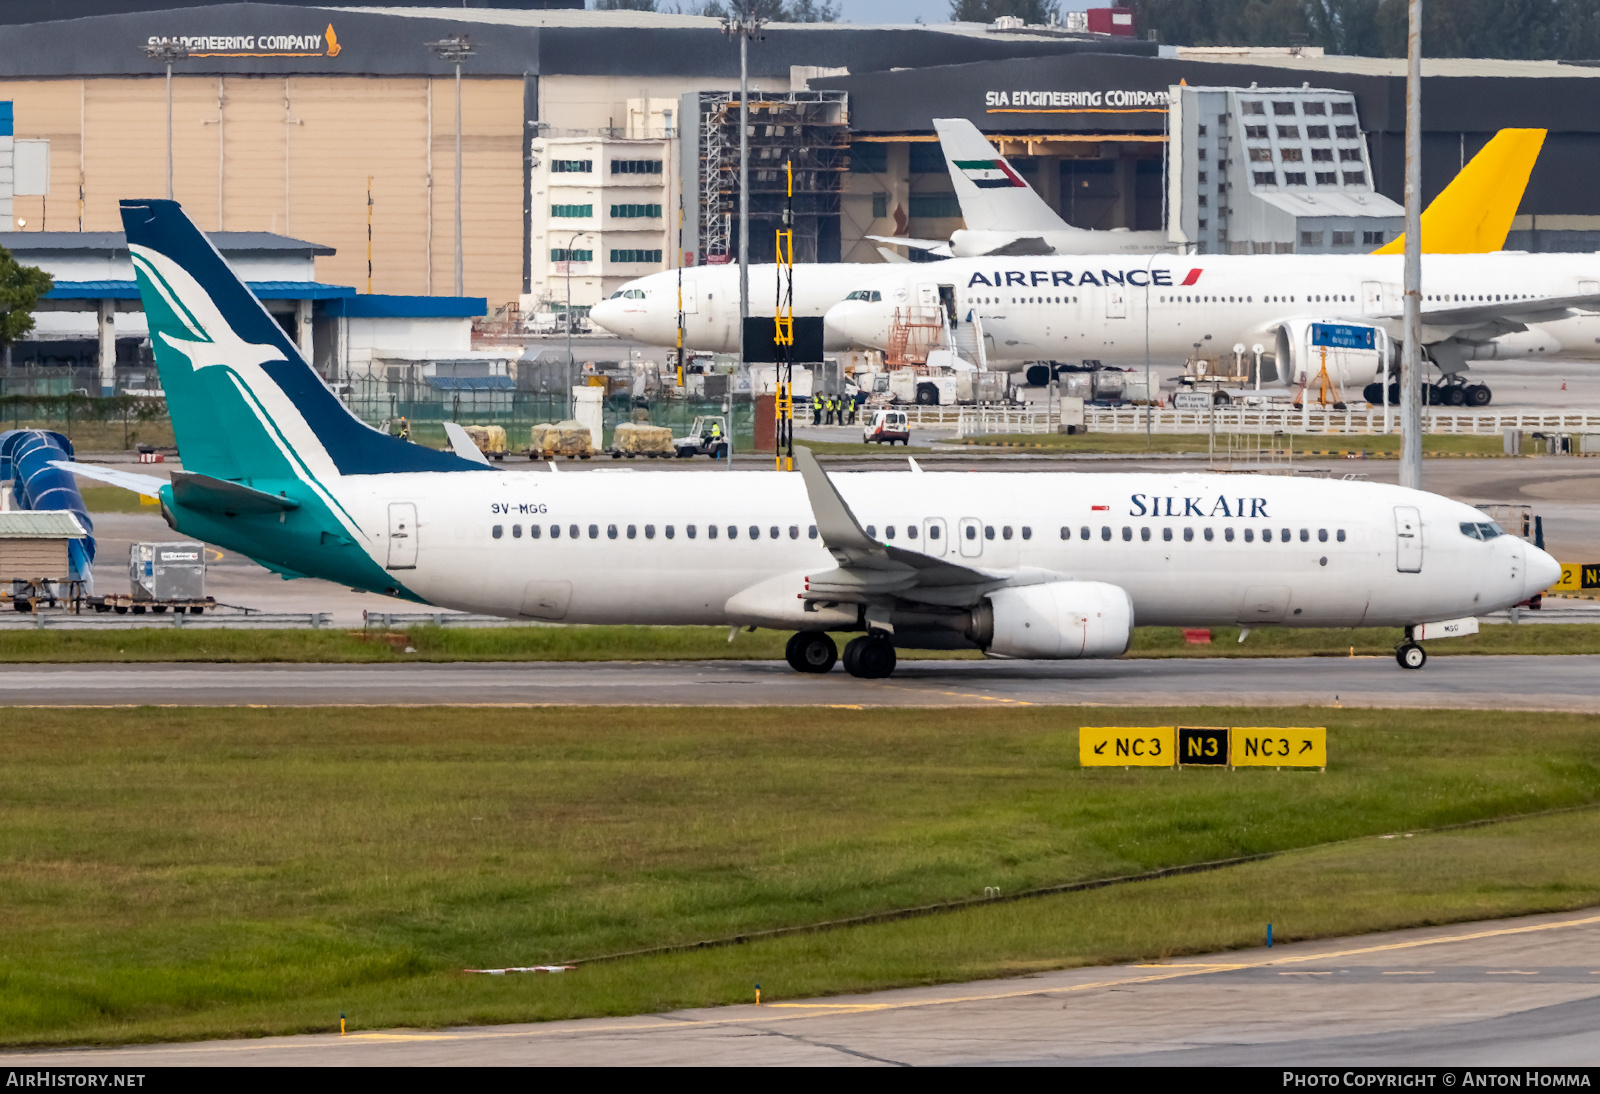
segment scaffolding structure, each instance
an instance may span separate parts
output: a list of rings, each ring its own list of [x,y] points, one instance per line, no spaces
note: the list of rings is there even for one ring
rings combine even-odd
[[[788,92],[752,92],[749,105],[750,261],[764,263],[774,262],[773,247],[788,201],[785,163],[792,164],[794,185],[793,200],[794,260],[802,262],[839,261],[842,181],[849,164],[849,136],[846,92],[801,90]],[[730,262],[738,250],[737,225],[739,161],[739,97],[736,90],[700,93],[698,225],[701,249],[708,264]]]

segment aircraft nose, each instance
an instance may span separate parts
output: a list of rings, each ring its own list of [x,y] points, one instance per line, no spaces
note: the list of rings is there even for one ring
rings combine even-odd
[[[616,334],[629,334],[624,328],[623,318],[625,314],[620,301],[612,299],[605,299],[593,305],[588,313],[590,321]]]
[[[1528,545],[1526,549],[1525,570],[1525,596],[1531,597],[1540,593],[1560,580],[1562,572],[1561,565],[1553,556],[1541,549]]]
[[[886,348],[887,325],[884,318],[882,305],[859,301],[845,301],[831,307],[824,315],[825,335],[830,343],[876,349]]]

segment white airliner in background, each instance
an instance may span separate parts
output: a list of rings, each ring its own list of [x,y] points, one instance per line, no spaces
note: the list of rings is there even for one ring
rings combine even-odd
[[[1087,358],[1121,364],[1182,360],[1194,353],[1215,358],[1237,345],[1262,344],[1261,380],[1296,385],[1316,377],[1327,360],[1332,383],[1359,391],[1388,366],[1387,346],[1401,334],[1401,255],[1265,255],[1261,256],[1160,256],[1122,261],[1081,257],[955,259],[938,263],[892,266],[825,314],[829,341],[879,349],[888,348],[893,326],[913,309],[944,308],[952,324],[972,323],[984,339],[990,368],[1015,369],[1030,361]],[[1424,344],[1441,371],[1452,376],[1480,357],[1506,357],[1514,344],[1495,339],[1542,323],[1537,338],[1524,343],[1530,356],[1568,327],[1565,322],[1600,308],[1600,254],[1493,254],[1423,256]],[[1488,403],[1488,388],[1472,384],[1481,394],[1466,401]],[[1590,345],[1562,347],[1563,352],[1594,353]],[[1588,333],[1591,319],[1569,327]]]
[[[1560,577],[1552,557],[1495,527],[1473,508],[1436,495],[1378,484],[1229,475],[929,473],[826,474],[802,448],[799,472],[528,473],[490,467],[457,431],[458,455],[408,444],[360,423],[324,386],[283,331],[174,201],[123,201],[122,217],[184,466],[171,480],[65,462],[59,467],[158,497],[173,529],[246,555],[287,576],[314,576],[435,606],[572,623],[753,625],[793,630],[787,659],[799,672],[826,672],[838,656],[831,632],[853,635],[842,660],[857,677],[882,677],[894,669],[896,648],[977,648],[1005,658],[1113,658],[1126,650],[1134,624],[1313,627],[1389,625],[1409,628],[1397,659],[1411,669],[1426,660],[1409,627],[1470,617],[1524,602]]]
[[[867,236],[876,242],[919,249],[944,256],[1083,254],[1106,255],[1151,254],[1175,250],[1165,231],[1091,230],[1070,226],[1025,180],[1002,154],[967,119],[933,119],[965,225],[946,241],[892,236]]]

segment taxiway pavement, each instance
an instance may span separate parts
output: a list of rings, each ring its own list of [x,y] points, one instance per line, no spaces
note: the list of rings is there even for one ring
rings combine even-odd
[[[406,1066],[521,1065],[798,1065],[883,1066],[1105,1064],[1308,1066],[1593,1066],[1600,1063],[1600,908],[1579,912],[1394,932],[1146,964],[1076,969],[1012,979],[617,1018],[439,1030],[403,1030],[0,1055],[0,1063],[14,1067],[92,1067],[289,1065]],[[582,969],[553,975],[583,976]]]
[[[1281,706],[1296,705],[1402,708],[1460,708],[1600,713],[1600,656],[1454,656],[1434,656],[1422,671],[1402,671],[1391,657],[1323,658],[1185,658],[1076,662],[976,661],[903,661],[890,680],[858,680],[837,669],[823,677],[802,675],[775,661],[418,663],[387,665],[75,664],[19,664],[0,667],[0,706],[235,705],[560,705],[934,707],[1044,704]]]

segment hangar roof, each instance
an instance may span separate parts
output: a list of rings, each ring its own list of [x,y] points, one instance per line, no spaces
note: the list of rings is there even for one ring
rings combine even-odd
[[[13,252],[69,251],[82,253],[125,252],[127,248],[125,233],[116,232],[68,232],[38,231],[34,232],[0,232],[0,247]],[[228,254],[273,253],[287,252],[315,256],[330,256],[336,254],[336,248],[268,232],[219,232],[205,233],[218,250]]]

